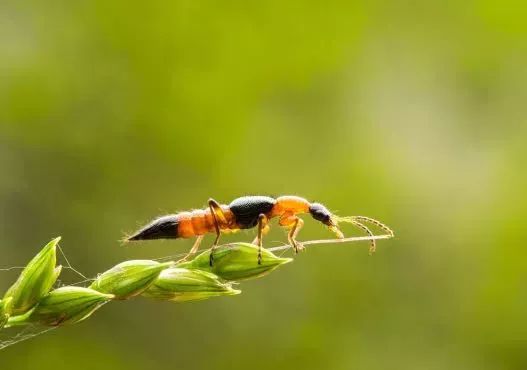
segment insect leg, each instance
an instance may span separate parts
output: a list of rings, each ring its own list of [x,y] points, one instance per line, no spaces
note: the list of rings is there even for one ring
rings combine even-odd
[[[296,240],[298,233],[303,226],[304,225],[304,221],[297,217],[295,223],[288,236],[290,241],[291,242],[292,242],[295,248],[295,253],[299,253],[298,252],[303,250],[305,248],[304,247],[301,243]]]
[[[253,244],[257,244],[258,246],[258,262],[259,266],[261,264],[262,256],[263,234],[268,232],[269,229],[268,220],[265,214],[260,214],[258,218],[258,231],[257,236],[253,242]]]
[[[188,253],[181,259],[176,262],[178,263],[187,261],[189,257],[193,255],[197,252],[202,241],[204,237],[203,235],[199,235],[196,239],[192,247]]]
[[[288,240],[290,244],[294,249],[296,254],[304,248],[302,244],[295,239],[298,233],[304,224],[303,220],[294,215],[289,214],[285,214],[280,218],[279,223],[280,225],[290,229],[288,236]]]
[[[262,228],[262,236],[267,234],[269,232],[270,228],[269,224],[268,223],[268,219],[267,219]],[[259,239],[259,238],[260,237],[256,236],[251,243],[252,244],[258,245]]]
[[[211,198],[208,202],[209,207],[212,215],[215,229],[216,233],[216,237],[212,246],[210,254],[209,261],[210,266],[213,266],[213,253],[218,244],[220,238],[221,232],[219,222],[219,218],[223,221],[226,219],[221,208],[220,204]]]

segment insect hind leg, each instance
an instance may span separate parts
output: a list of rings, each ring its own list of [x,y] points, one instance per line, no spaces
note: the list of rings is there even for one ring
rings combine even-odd
[[[190,256],[195,255],[198,250],[201,243],[204,238],[204,236],[203,235],[199,235],[195,241],[192,247],[188,253],[182,258],[175,263],[179,263],[184,262],[188,260]]]

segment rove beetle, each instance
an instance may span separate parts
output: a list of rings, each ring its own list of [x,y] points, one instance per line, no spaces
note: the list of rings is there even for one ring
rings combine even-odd
[[[258,226],[258,233],[252,244],[258,244],[258,264],[261,264],[262,237],[269,231],[269,219],[279,217],[279,225],[289,230],[288,235],[288,241],[297,253],[305,247],[295,239],[304,222],[296,215],[308,213],[316,220],[327,226],[339,238],[345,237],[338,227],[338,222],[348,222],[364,230],[369,236],[373,236],[372,231],[361,222],[366,222],[376,225],[393,236],[393,231],[380,222],[370,218],[362,216],[340,217],[333,214],[323,205],[319,203],[311,203],[305,199],[297,196],[282,196],[275,198],[264,196],[245,196],[236,199],[227,205],[220,204],[213,199],[209,199],[207,208],[163,216],[156,219],[129,237],[126,241],[132,241],[156,239],[169,239],[198,237],[190,250],[183,260],[196,253],[206,233],[215,233],[216,237],[212,246],[210,256],[210,265],[213,266],[213,253],[218,244],[221,233],[237,232],[241,229],[249,229]],[[375,252],[375,240],[371,240],[370,254]]]

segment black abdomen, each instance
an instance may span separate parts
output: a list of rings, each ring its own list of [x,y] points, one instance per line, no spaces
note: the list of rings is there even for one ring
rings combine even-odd
[[[258,222],[258,218],[260,214],[265,214],[271,211],[276,202],[276,200],[270,197],[264,196],[244,196],[246,197],[241,197],[234,200],[230,203],[229,207],[236,219],[236,222],[241,229],[245,229],[255,227]]]
[[[140,240],[159,239],[173,239],[179,237],[178,232],[179,219],[178,219],[177,215],[166,215],[168,216],[163,216],[156,219],[127,239],[130,241]]]

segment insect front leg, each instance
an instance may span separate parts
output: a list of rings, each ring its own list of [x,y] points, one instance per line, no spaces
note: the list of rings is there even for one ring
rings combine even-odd
[[[288,236],[288,240],[290,244],[294,249],[296,254],[297,253],[305,248],[301,243],[296,240],[298,233],[304,224],[303,220],[292,214],[283,214],[279,221],[280,225],[290,229]]]

